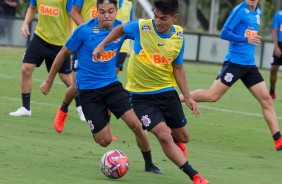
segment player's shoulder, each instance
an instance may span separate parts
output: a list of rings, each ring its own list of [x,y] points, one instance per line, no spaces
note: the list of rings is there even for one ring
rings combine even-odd
[[[116,19],[113,24],[114,26],[115,27],[116,27],[123,24],[124,23],[120,20]]]

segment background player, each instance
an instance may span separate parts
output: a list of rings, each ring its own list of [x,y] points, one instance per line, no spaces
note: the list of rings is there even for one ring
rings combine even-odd
[[[24,22],[22,26],[20,31],[22,36],[25,38],[30,34],[29,25],[38,9],[38,21],[32,40],[27,48],[23,58],[21,82],[22,105],[19,109],[14,112],[9,113],[9,115],[14,116],[31,116],[31,111],[30,102],[32,87],[32,74],[35,68],[36,67],[40,67],[44,60],[46,65],[47,71],[49,72],[55,57],[62,47],[69,36],[70,36],[71,30],[70,18],[68,14],[71,10],[71,0],[63,0],[58,2],[50,0],[45,1],[41,0],[30,0],[30,5],[27,11]],[[59,77],[67,86],[71,86],[71,77],[69,74],[71,73],[70,60],[69,58],[66,58],[64,64],[59,71]],[[50,11],[50,7],[52,7],[52,11]]]

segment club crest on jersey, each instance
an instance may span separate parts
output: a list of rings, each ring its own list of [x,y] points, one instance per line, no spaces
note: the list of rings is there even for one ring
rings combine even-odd
[[[232,73],[226,73],[225,77],[224,78],[225,81],[227,82],[231,82],[233,78],[234,77]]]
[[[142,116],[141,120],[144,126],[147,127],[151,124],[151,121],[148,117],[148,115],[144,115],[146,116]]]
[[[97,27],[93,27],[92,30],[93,33],[99,33],[100,31],[101,30]]]
[[[147,25],[144,25],[143,27],[142,25],[142,31],[144,32],[148,32],[152,29]]]
[[[177,33],[177,37],[182,39],[184,35],[183,36],[183,32],[177,32],[176,35]]]

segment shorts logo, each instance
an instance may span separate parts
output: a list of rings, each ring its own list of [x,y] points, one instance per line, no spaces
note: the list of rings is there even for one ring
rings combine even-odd
[[[151,124],[151,121],[148,117],[148,115],[144,115],[146,116],[142,116],[141,120],[144,126],[147,127]]]
[[[144,25],[143,27],[142,25],[142,31],[144,32],[148,32],[152,29],[147,25]]]
[[[231,82],[234,76],[232,75],[234,74],[228,73],[227,72],[224,78],[225,81],[227,82]]]
[[[58,8],[56,7],[52,7],[41,4],[39,10],[40,14],[50,16],[58,17],[60,14],[60,12]]]
[[[87,123],[89,127],[91,130],[92,131],[95,129],[93,124],[91,120],[88,120]]]

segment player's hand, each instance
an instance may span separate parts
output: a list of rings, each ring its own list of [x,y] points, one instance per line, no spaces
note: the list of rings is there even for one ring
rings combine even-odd
[[[40,89],[43,94],[46,95],[49,93],[51,86],[51,84],[49,82],[45,81],[40,85]]]
[[[21,27],[20,32],[22,37],[27,38],[30,34],[29,28],[27,24],[26,26],[25,24]]]
[[[258,36],[254,36],[248,37],[248,44],[253,44],[257,46],[261,44],[261,36],[257,35]]]
[[[281,57],[282,53],[279,47],[275,47],[274,50],[274,55],[277,57]]]
[[[185,98],[185,102],[186,106],[187,106],[192,110],[192,114],[197,115],[195,116],[200,116],[201,115],[200,110],[196,102],[191,98],[187,98],[186,100]]]
[[[104,51],[104,47],[99,45],[94,49],[94,50],[92,54],[92,60],[93,62],[98,61],[102,60],[101,59],[101,57]]]

